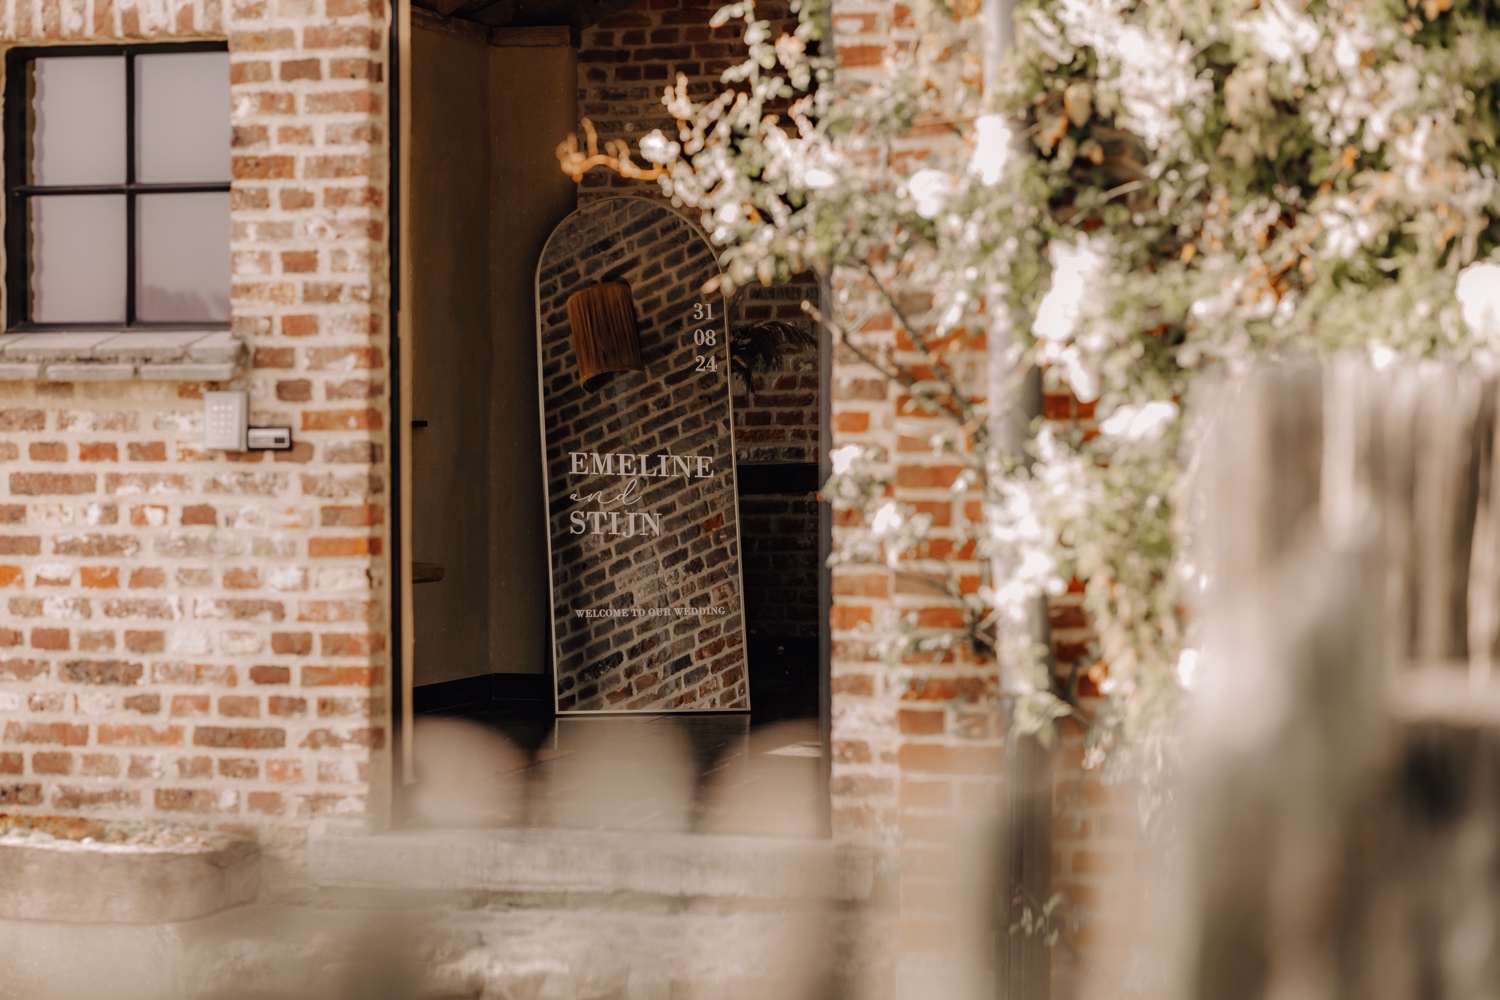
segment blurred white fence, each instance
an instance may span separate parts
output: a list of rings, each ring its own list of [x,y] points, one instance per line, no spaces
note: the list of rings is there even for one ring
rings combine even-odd
[[[1500,408],[1495,379],[1455,366],[1340,363],[1324,367],[1288,365],[1265,369],[1227,393],[1206,435],[1201,491],[1207,513],[1199,541],[1209,597],[1202,613],[1204,648],[1186,754],[1179,841],[1142,868],[1135,937],[1115,949],[1093,995],[1178,1000],[1500,997],[1500,678],[1492,669],[1500,639],[1500,466],[1495,455]]]

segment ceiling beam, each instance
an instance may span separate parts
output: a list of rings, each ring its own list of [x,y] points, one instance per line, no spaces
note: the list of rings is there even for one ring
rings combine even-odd
[[[491,27],[569,26],[578,31],[596,24],[619,12],[637,4],[642,0],[415,0],[415,6],[448,17],[471,21]]]

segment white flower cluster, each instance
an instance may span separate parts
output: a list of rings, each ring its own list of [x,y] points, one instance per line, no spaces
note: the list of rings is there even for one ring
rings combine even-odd
[[[1500,341],[1500,264],[1488,263],[1476,263],[1466,268],[1459,274],[1455,288],[1455,296],[1461,309],[1464,324],[1474,337],[1491,342]]]
[[[1194,381],[1206,370],[1234,374],[1263,358],[1361,348],[1383,358],[1440,353],[1500,365],[1500,256],[1494,231],[1500,205],[1492,108],[1500,92],[1500,38],[1486,6],[1380,0],[1311,5],[1295,0],[1054,0],[1022,3],[1016,15],[1016,46],[989,93],[980,94],[980,27],[973,16],[930,0],[915,0],[913,44],[891,54],[884,73],[845,82],[817,52],[824,16],[809,0],[797,31],[779,35],[742,0],[717,15],[744,28],[745,60],[725,73],[723,92],[702,100],[681,80],[665,94],[677,133],[652,132],[639,143],[641,160],[661,167],[663,192],[697,211],[720,247],[729,284],[771,283],[814,269],[837,289],[828,316],[844,352],[905,385],[913,407],[954,418],[933,443],[967,465],[958,487],[983,494],[985,520],[969,528],[996,571],[984,595],[1018,716],[1040,726],[1066,712],[1023,625],[1038,595],[1080,577],[1099,642],[1092,675],[1109,697],[1095,724],[1114,758],[1169,759],[1176,702],[1199,665],[1182,647],[1183,516],[1196,444],[1182,433]],[[885,458],[849,445],[835,450],[828,496],[865,514],[861,528],[842,530],[839,558],[897,563],[921,546],[932,524],[890,495]],[[984,408],[1031,363],[1099,412],[1098,437],[1065,426],[1040,433],[1019,457]],[[982,333],[992,353],[987,368],[957,347]],[[894,317],[907,346],[896,350],[885,317]]]
[[[1084,51],[1097,59],[1100,70],[1099,82],[1113,90],[1120,108],[1120,124],[1141,136],[1152,147],[1164,146],[1179,135],[1182,115],[1195,116],[1212,92],[1211,82],[1194,67],[1193,46],[1168,26],[1146,26],[1127,15],[1136,5],[1128,0],[1060,0],[1052,9],[1032,9],[1029,16],[1039,47],[1059,65],[1069,65]]]
[[[1081,237],[1076,244],[1053,242],[1047,251],[1052,273],[1050,286],[1037,307],[1032,328],[1037,343],[1036,358],[1038,363],[1055,367],[1061,371],[1068,385],[1080,400],[1092,401],[1098,397],[1099,389],[1095,373],[1085,362],[1085,348],[1080,344],[1081,322],[1089,306],[1098,304],[1098,294],[1108,266],[1107,257],[1086,237]]]

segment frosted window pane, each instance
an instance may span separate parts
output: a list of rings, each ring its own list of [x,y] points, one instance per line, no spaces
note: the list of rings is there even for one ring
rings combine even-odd
[[[42,57],[34,60],[35,83],[32,183],[54,185],[123,183],[125,179],[125,59],[112,57]]]
[[[38,322],[123,322],[125,318],[126,260],[126,212],[124,196],[44,196],[32,199],[33,271],[32,275],[33,319]]]
[[[229,193],[142,195],[137,200],[138,279],[137,286],[137,315],[141,322],[179,322],[228,321],[230,314],[230,226]]]
[[[231,151],[229,61],[226,52],[139,55],[136,62],[137,150],[137,180],[146,183],[229,181]]]

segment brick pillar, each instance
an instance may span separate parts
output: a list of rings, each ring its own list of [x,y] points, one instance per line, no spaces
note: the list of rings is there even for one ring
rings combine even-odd
[[[998,711],[999,675],[997,664],[962,652],[907,662],[898,671],[879,659],[869,628],[898,615],[912,615],[919,628],[950,629],[963,624],[958,610],[922,582],[923,558],[915,558],[896,571],[884,566],[837,566],[833,578],[833,825],[836,839],[875,845],[891,857],[893,947],[897,996],[930,996],[939,982],[948,995],[970,995],[995,951],[991,927],[998,841],[992,826],[1006,742]],[[832,381],[832,447],[860,444],[891,480],[889,496],[933,518],[932,540],[923,556],[973,594],[982,579],[982,566],[964,535],[966,524],[983,521],[978,497],[951,491],[962,468],[951,458],[934,453],[928,442],[941,420],[910,408],[902,390],[848,353],[835,354]],[[901,3],[836,0],[832,13],[840,75],[848,84],[877,79],[887,51],[911,34],[905,8]],[[872,347],[889,345],[903,364],[920,365],[923,360],[888,315],[874,317],[860,333]],[[983,371],[985,345],[980,338],[953,365]],[[835,511],[835,543],[859,518],[853,511]],[[902,151],[920,156],[923,144],[943,139],[911,140]]]
[[[8,43],[228,39],[231,54],[233,143],[233,333],[246,345],[244,373],[226,382],[160,381],[18,380],[0,386],[0,810],[202,822],[254,833],[272,848],[297,846],[312,828],[332,822],[364,827],[382,822],[388,770],[387,333],[385,6],[365,0],[240,0],[225,10],[217,0],[157,3],[22,1],[5,8],[0,34]],[[206,454],[201,447],[201,394],[212,387],[248,389],[253,423],[292,426],[297,447],[286,453]]]

